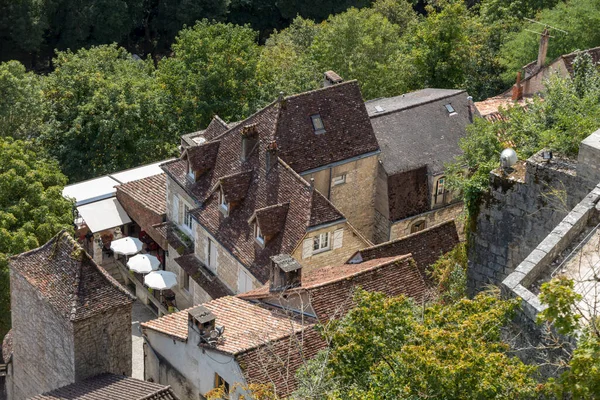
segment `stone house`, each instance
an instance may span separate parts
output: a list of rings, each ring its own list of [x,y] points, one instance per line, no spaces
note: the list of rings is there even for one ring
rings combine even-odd
[[[371,244],[361,232],[369,232],[372,222],[378,147],[356,82],[347,82],[295,96],[283,97],[241,122],[229,126],[216,117],[206,130],[182,137],[182,158],[161,165],[166,174],[166,201],[167,223],[157,227],[169,243],[166,269],[178,273],[180,286],[176,288],[179,308],[199,304],[224,295],[246,292],[262,285],[268,280],[269,257],[286,252],[301,261],[307,270],[342,262],[359,249]],[[331,200],[345,198],[337,207],[322,193],[328,193]],[[338,169],[346,173],[334,184]],[[323,176],[331,187],[322,185]]]
[[[379,291],[392,296],[403,294],[420,301],[429,294],[429,288],[409,254],[351,264],[331,266],[304,272],[300,263],[287,254],[272,257],[269,282],[261,288],[233,297],[225,297],[142,324],[146,340],[145,353],[145,378],[172,386],[175,393],[182,399],[195,399],[218,387],[223,387],[233,400],[245,394],[249,384],[269,385],[283,399],[296,389],[295,372],[327,344],[314,328],[314,324],[343,316],[352,305],[352,293],[355,287]]]
[[[479,114],[465,90],[431,89],[425,89],[395,97],[370,100],[365,103],[381,152],[377,175],[375,211],[376,221],[375,244],[396,239],[440,223],[455,219],[462,210],[462,203],[457,195],[448,190],[444,173],[444,165],[452,161],[462,152],[459,146],[460,139],[466,135],[466,128]]]
[[[40,248],[9,258],[11,298],[12,329],[9,336],[10,350],[3,349],[8,363],[7,390],[9,400],[20,400],[104,373],[131,375],[131,312],[133,296],[119,284],[84,251],[64,230]]]

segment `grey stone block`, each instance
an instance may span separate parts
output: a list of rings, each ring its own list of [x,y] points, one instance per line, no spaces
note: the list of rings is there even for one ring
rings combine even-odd
[[[525,275],[523,273],[515,271],[503,280],[502,284],[508,288],[509,289],[514,289],[517,285],[521,284],[522,279]]]

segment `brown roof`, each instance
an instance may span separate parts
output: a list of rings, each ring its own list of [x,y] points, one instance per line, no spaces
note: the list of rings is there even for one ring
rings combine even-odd
[[[427,165],[414,169],[389,175],[387,178],[389,220],[396,221],[426,212],[430,209],[428,178],[428,170]]]
[[[195,254],[189,254],[174,259],[175,262],[180,265],[183,270],[190,275],[193,280],[204,289],[211,298],[217,298],[234,294],[226,285],[195,256]]]
[[[9,263],[11,270],[25,278],[59,314],[72,321],[84,319],[113,308],[131,304],[135,298],[102,268],[95,263],[91,258],[73,239],[68,233],[62,231],[41,247],[10,258]]]
[[[292,168],[299,173],[371,152],[378,151],[379,147],[362,98],[358,83],[355,80],[284,98],[284,105],[277,126],[276,140],[281,152],[282,159]],[[320,114],[326,132],[319,134],[315,134],[311,118],[314,114]]]
[[[426,271],[428,267],[437,261],[440,256],[451,250],[460,242],[455,224],[453,220],[432,227],[396,240],[387,242],[367,248],[358,251],[348,262],[361,262],[375,260],[380,258],[391,257],[404,254],[411,254],[422,274],[427,277]]]
[[[236,357],[248,384],[264,384],[271,385],[279,398],[287,398],[297,387],[297,382],[295,375],[299,368],[303,366],[321,350],[327,348],[327,343],[313,325],[304,330],[285,337],[266,346],[261,346],[241,354]]]
[[[219,117],[215,115],[205,130],[203,130],[183,135],[182,138],[182,145],[186,146],[194,146],[198,143],[194,141],[194,139],[198,140],[199,137],[201,137],[208,141],[221,134],[232,127],[236,123],[228,124]]]
[[[573,70],[573,64],[575,59],[579,54],[584,53],[588,53],[591,57],[594,64],[600,63],[600,47],[593,48],[581,51],[576,51],[568,54],[562,55],[565,65],[566,69],[568,70],[569,74],[573,75],[574,71]]]
[[[191,169],[194,171],[201,171],[213,167],[215,163],[220,143],[219,141],[215,141],[211,142],[207,142],[199,145],[190,146],[183,151],[181,158],[189,161]]]
[[[164,173],[159,174],[136,180],[120,185],[116,186],[117,192],[117,198],[119,198],[119,192],[127,195],[143,207],[156,214],[162,216],[166,214],[166,177]]]
[[[136,379],[124,376],[109,374],[103,374],[95,377],[71,384],[49,392],[32,397],[30,400],[179,400],[173,392],[170,387],[155,383]]]
[[[369,260],[355,264],[346,264],[330,266],[311,271],[302,277],[301,286],[287,290],[282,293],[277,291],[276,296],[287,295],[304,291],[308,291],[310,298],[310,304],[317,317],[323,322],[327,320],[343,316],[353,306],[352,297],[353,292],[356,287],[361,287],[366,290],[382,292],[389,296],[405,295],[420,301],[428,295],[429,289],[421,273],[413,262],[411,254]],[[268,283],[262,287],[237,296],[244,299],[264,299],[272,296]]]
[[[265,282],[268,278],[269,257],[281,253],[291,253],[304,236],[308,226],[326,224],[340,219],[341,214],[303,179],[279,158],[270,169],[266,171],[266,149],[272,143],[281,109],[280,103],[273,103],[215,139],[221,141],[214,167],[200,176],[197,182],[192,182],[186,178],[187,168],[185,160],[177,160],[161,165],[167,175],[183,188],[201,206],[192,211],[192,215],[200,225],[210,232],[219,243],[223,246],[252,273],[257,280]],[[277,234],[265,243],[264,249],[256,245],[253,233],[253,226],[249,221],[256,210],[282,203],[289,203],[284,225]],[[245,126],[255,124],[258,135],[258,146],[247,157],[245,161],[241,159],[241,132]],[[218,198],[218,191],[213,191],[222,180],[224,181],[224,190],[231,201],[237,201],[230,210],[227,217],[221,213]],[[243,185],[228,185],[228,181],[234,177],[241,178]]]
[[[255,219],[263,235],[267,237],[273,236],[282,230],[285,225],[286,218],[289,207],[289,202],[269,206],[256,210],[250,222],[251,222]]]
[[[224,340],[216,345],[215,349],[230,354],[235,355],[290,335],[303,329],[302,323],[280,312],[261,307],[236,297],[229,296],[218,298],[202,305],[216,316],[215,325],[225,326]],[[187,340],[187,331],[188,309],[153,320],[141,324],[144,329],[150,329],[173,337],[183,341]]]

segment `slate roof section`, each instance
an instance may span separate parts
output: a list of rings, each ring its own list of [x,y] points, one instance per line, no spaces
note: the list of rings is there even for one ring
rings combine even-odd
[[[349,259],[348,263],[369,261],[387,257],[391,257],[404,254],[411,254],[423,276],[428,277],[427,272],[428,267],[437,261],[440,256],[450,251],[460,242],[456,227],[455,222],[452,220],[409,235],[397,240],[390,241],[360,250]]]
[[[220,188],[223,192],[225,199],[228,203],[236,203],[244,199],[248,191],[248,189],[253,179],[253,171],[248,170],[220,178],[219,183]]]
[[[223,339],[215,346],[216,350],[232,355],[236,355],[273,341],[281,339],[307,327],[299,321],[281,312],[275,310],[264,308],[236,297],[226,296],[201,304],[215,315],[215,325],[226,327]],[[189,308],[157,319],[140,324],[143,328],[153,330],[173,337],[181,341],[187,341],[187,324]]]
[[[209,142],[198,145],[190,146],[183,151],[181,158],[184,160],[188,160],[193,171],[201,171],[213,167],[215,163],[218,152],[220,141],[212,141],[214,142]]]
[[[159,174],[133,181],[117,186],[117,199],[119,196],[119,192],[127,195],[143,207],[159,216],[164,216],[166,213],[166,177],[164,173]]]
[[[387,177],[388,199],[389,220],[393,222],[429,211],[430,210],[429,189],[427,171],[427,166],[422,166],[414,169],[394,174]]]
[[[283,107],[277,126],[276,140],[281,152],[280,156],[291,168],[300,173],[336,162],[373,152],[378,151],[379,147],[371,126],[362,98],[358,83],[354,81],[350,81],[292,96],[286,97],[283,102]],[[320,114],[326,132],[316,135],[312,124],[311,115]]]
[[[135,297],[115,280],[101,267],[96,264],[91,258],[73,239],[66,231],[62,231],[41,247],[10,258],[9,265],[12,270],[27,280],[56,311],[65,318],[71,321],[79,321],[114,308],[129,305],[134,301]]]
[[[445,163],[452,161],[456,155],[462,154],[458,141],[466,135],[465,127],[470,123],[468,95],[465,90],[424,89],[418,91],[390,98],[370,100],[365,103],[378,142],[381,149],[381,158],[384,168],[389,175],[421,167],[427,164],[430,174],[438,174],[443,172]],[[445,107],[449,103],[457,113],[451,115]],[[472,107],[473,116],[479,115],[476,109]],[[375,107],[381,107],[384,111],[378,112]]]
[[[183,270],[189,274],[192,279],[206,291],[211,298],[218,298],[234,294],[228,287],[193,254],[189,254],[173,259]]]
[[[109,374],[103,374],[95,377],[71,384],[40,395],[35,396],[29,400],[179,400],[170,387],[155,383],[136,379],[124,376]]]
[[[368,260],[361,263],[336,265],[320,268],[303,275],[301,285],[283,292],[277,292],[275,296],[289,296],[295,293],[309,292],[310,306],[322,323],[332,319],[341,318],[353,305],[352,296],[356,287],[361,287],[366,290],[382,292],[389,296],[405,295],[414,299],[418,302],[426,298],[430,294],[430,289],[409,253],[388,257]],[[247,300],[258,300],[272,297],[268,283],[261,287],[237,296]]]
[[[268,267],[271,256],[282,253],[291,254],[305,234],[308,227],[340,220],[340,213],[302,178],[279,158],[267,173],[266,168],[266,149],[273,141],[280,112],[280,103],[275,102],[263,109],[228,131],[214,139],[220,141],[218,153],[214,167],[202,174],[197,182],[191,182],[186,176],[187,171],[186,160],[176,160],[162,165],[163,170],[194,199],[198,207],[191,211],[192,217],[253,274],[255,278],[261,282],[265,282],[269,275]],[[265,243],[264,249],[257,245],[254,237],[253,226],[249,222],[255,211],[282,203],[289,203],[286,217],[283,225],[277,234]],[[258,134],[258,146],[245,160],[241,159],[241,132],[244,126],[255,124]],[[220,210],[218,190],[214,190],[223,178],[225,180],[224,189],[226,196],[231,201],[238,199],[239,203],[229,210],[228,216],[224,216]],[[230,191],[226,181],[235,177],[243,177],[243,184],[229,185],[234,190]]]
[[[261,208],[255,211],[254,215],[250,218],[249,222],[252,223],[256,221],[263,235],[268,238],[273,236],[280,232],[284,228],[289,206],[289,202],[287,202]]]

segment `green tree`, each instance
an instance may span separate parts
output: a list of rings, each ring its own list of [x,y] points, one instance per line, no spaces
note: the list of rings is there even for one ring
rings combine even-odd
[[[113,45],[72,52],[60,52],[54,62],[57,68],[45,78],[44,91],[47,104],[47,127],[41,137],[41,142],[59,162],[63,170],[72,182],[163,159],[174,154],[179,133],[174,115],[165,102],[167,95],[156,79],[152,62],[134,59],[126,50]]]
[[[381,294],[358,291],[355,296],[356,306],[343,318],[326,326],[323,333],[331,340],[331,348],[328,353],[318,356],[308,370],[318,370],[318,365],[326,364],[324,375],[328,385],[323,388],[322,398],[339,399],[476,399],[537,398],[538,384],[534,377],[535,367],[525,365],[518,358],[507,355],[508,346],[501,341],[501,327],[508,323],[519,302],[501,300],[498,292],[479,293],[474,299],[463,299],[448,305],[436,304],[420,307],[405,297],[389,298]],[[300,381],[299,395],[307,387],[315,387],[314,382]],[[305,371],[298,374],[299,379],[305,377]]]
[[[372,0],[277,0],[277,5],[283,17],[290,20],[299,15],[305,18],[309,18],[319,22],[333,15],[341,13],[350,8],[362,8],[367,7],[371,4]]]
[[[548,306],[538,317],[539,322],[551,322],[560,334],[577,338],[577,347],[573,352],[564,372],[556,379],[551,379],[548,386],[558,398],[589,399],[597,399],[600,393],[600,320],[594,307],[589,309],[592,313],[584,315],[576,305],[583,297],[574,290],[574,281],[563,277],[559,277],[541,285],[540,301]]]
[[[257,105],[256,70],[260,49],[256,41],[257,33],[247,26],[236,26],[231,24],[213,23],[203,20],[193,27],[181,30],[173,47],[174,56],[163,60],[159,65],[159,80],[168,91],[167,101],[179,118],[180,132],[190,132],[206,126],[215,114],[229,121],[239,120],[255,110]]]
[[[5,63],[0,64],[0,97],[2,101],[0,104],[0,136],[9,136],[15,138],[25,138],[37,136],[42,126],[43,103],[43,99],[41,87],[41,78],[34,74],[26,71],[24,66],[16,61],[10,61]]]
[[[7,260],[8,256],[30,250],[44,243],[63,228],[72,229],[73,219],[72,204],[62,197],[62,190],[67,181],[66,177],[62,174],[56,162],[49,158],[34,143],[0,137],[0,338],[10,329],[10,308],[9,281]]]

